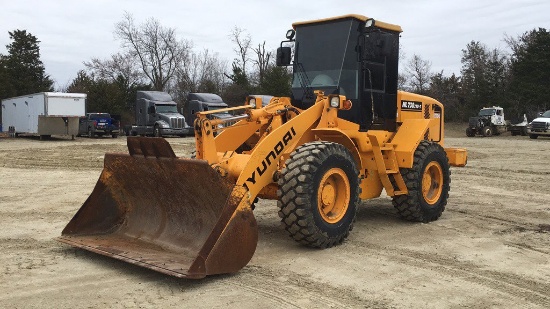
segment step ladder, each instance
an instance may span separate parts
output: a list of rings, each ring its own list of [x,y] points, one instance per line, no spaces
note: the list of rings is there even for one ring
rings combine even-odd
[[[382,145],[375,134],[368,134],[367,135],[372,146],[372,150],[377,167],[378,173],[386,192],[389,196],[402,195],[407,194],[408,192],[405,182],[399,170],[395,149],[394,150],[395,145],[390,143],[382,143]]]

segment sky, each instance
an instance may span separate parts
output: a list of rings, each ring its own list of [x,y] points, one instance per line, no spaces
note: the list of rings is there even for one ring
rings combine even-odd
[[[333,0],[271,1],[234,0],[230,1],[196,0],[159,0],[155,1],[127,0],[110,1],[106,0],[0,0],[0,54],[7,54],[5,46],[11,42],[8,31],[25,30],[37,37],[40,42],[40,52],[46,71],[55,82],[55,89],[66,87],[84,67],[83,62],[95,58],[106,59],[121,50],[121,43],[113,35],[115,23],[122,21],[125,12],[132,14],[137,25],[143,23],[150,18],[155,18],[165,27],[175,28],[178,38],[191,41],[196,52],[206,49],[231,63],[236,56],[230,37],[231,30],[238,27],[249,32],[254,46],[265,41],[267,50],[276,50],[293,22],[311,20],[349,14],[358,14],[401,26],[403,30],[400,42],[406,61],[415,54],[430,62],[433,73],[443,71],[445,75],[460,74],[462,49],[471,41],[479,41],[491,49],[496,48],[506,51],[508,47],[504,41],[505,36],[515,37],[538,27],[550,29],[550,0],[452,0],[396,0],[374,1]]]

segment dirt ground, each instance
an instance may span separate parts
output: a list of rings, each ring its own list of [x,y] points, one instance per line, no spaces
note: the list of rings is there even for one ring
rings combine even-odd
[[[247,266],[236,274],[215,276],[197,281],[174,278],[60,243],[54,240],[90,194],[102,170],[103,156],[105,152],[125,152],[125,138],[78,138],[74,141],[63,137],[40,142],[37,138],[0,138],[0,308],[165,308],[175,306],[189,308],[237,307],[246,308],[550,308],[550,137],[532,140],[527,137],[505,135],[488,138],[466,138],[464,132],[465,125],[448,126],[446,146],[466,147],[470,153],[466,168],[452,168],[451,192],[446,210],[438,221],[427,224],[409,223],[399,219],[387,196],[362,203],[354,230],[342,245],[326,250],[315,250],[303,247],[294,242],[279,225],[276,201],[261,200],[255,211],[259,226],[259,242],[255,255]],[[193,138],[168,138],[178,155],[189,156],[193,146]]]

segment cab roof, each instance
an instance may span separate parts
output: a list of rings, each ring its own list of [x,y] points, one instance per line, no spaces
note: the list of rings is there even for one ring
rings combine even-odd
[[[297,26],[320,23],[338,20],[351,18],[356,19],[364,23],[369,18],[365,16],[357,14],[349,14],[333,17],[327,18],[293,23],[292,26],[295,30]],[[402,32],[401,26],[387,23],[375,19],[375,26],[379,28],[397,32]]]

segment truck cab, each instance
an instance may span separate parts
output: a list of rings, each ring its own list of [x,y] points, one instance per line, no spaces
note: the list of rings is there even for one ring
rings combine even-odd
[[[468,137],[472,137],[476,135],[490,136],[494,135],[498,135],[508,130],[508,125],[504,117],[504,111],[502,107],[496,106],[490,107],[485,107],[480,110],[477,116],[471,117],[469,119],[469,125],[466,130],[466,134]]]
[[[314,91],[323,91],[326,95],[339,94],[354,102],[350,110],[338,110],[338,117],[360,125],[360,130],[379,129],[395,132],[397,123],[397,107],[398,95],[397,84],[399,53],[399,36],[402,31],[400,26],[373,20],[361,15],[346,15],[322,20],[293,23],[293,28],[287,32],[287,41],[283,41],[277,52],[277,65],[288,65],[291,61],[291,47],[283,45],[294,44],[293,77],[291,89],[292,105],[304,110],[315,103]]]
[[[192,127],[187,124],[183,115],[178,112],[176,103],[168,93],[157,91],[137,91],[135,106],[135,124],[126,130],[128,135],[154,136],[159,137],[169,135],[185,136],[193,132]]]
[[[196,117],[196,113],[199,112],[209,111],[227,108],[228,104],[225,103],[221,97],[215,94],[209,93],[189,93],[187,97],[187,102],[185,110],[185,115],[187,123],[189,126],[193,127],[193,124]],[[211,116],[218,118],[226,118],[231,116],[228,112],[214,114]]]

